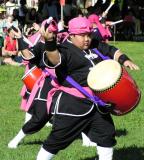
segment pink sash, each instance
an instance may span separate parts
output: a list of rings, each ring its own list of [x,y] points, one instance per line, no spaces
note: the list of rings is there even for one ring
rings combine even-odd
[[[43,87],[45,80],[45,78],[51,75],[54,75],[55,74],[53,69],[45,69],[42,73],[42,74],[39,78],[34,85],[33,89],[32,90],[29,98],[26,105],[25,110],[26,111],[28,111],[33,101],[38,90]],[[46,72],[47,71],[49,72]]]
[[[47,103],[47,112],[50,113],[50,109],[52,101],[53,96],[55,93],[55,92],[60,90],[65,92],[71,95],[81,98],[86,98],[86,96],[78,90],[75,88],[71,88],[62,86],[58,84],[56,80],[52,80],[51,84],[52,84],[54,88],[52,89],[48,92]],[[88,87],[83,87],[89,94],[94,95],[93,91]]]
[[[26,86],[24,84],[20,92],[20,96],[22,97],[21,105],[20,106],[21,110],[25,111],[25,108],[27,103],[27,99],[25,98],[25,94],[27,90]],[[25,71],[26,74],[29,69],[28,65],[29,63],[29,61],[23,61],[22,64],[26,66]]]

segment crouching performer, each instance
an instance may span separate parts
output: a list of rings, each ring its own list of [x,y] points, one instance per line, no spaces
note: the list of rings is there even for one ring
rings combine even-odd
[[[51,116],[50,112],[48,115],[47,106],[47,95],[49,91],[53,88],[51,84],[52,79],[50,75],[54,75],[55,74],[53,69],[48,69],[43,62],[43,55],[45,51],[45,45],[44,40],[42,35],[41,34],[41,39],[34,47],[30,48],[29,48],[27,43],[25,42],[20,30],[18,32],[14,32],[15,36],[17,37],[18,41],[19,50],[21,51],[23,59],[28,62],[29,71],[27,72],[31,74],[32,74],[34,70],[38,70],[40,74],[40,75],[34,84],[32,88],[31,85],[28,88],[30,92],[29,98],[28,98],[24,108],[27,113],[26,123],[24,124],[16,136],[8,143],[8,147],[11,148],[17,148],[18,145],[22,140],[27,135],[33,134],[37,132],[48,122],[51,117]],[[50,26],[52,27],[53,32],[57,32],[57,25],[54,21],[52,25],[49,25],[45,23],[44,22],[45,29]],[[27,75],[22,78],[26,78],[28,75],[27,73]],[[28,81],[31,83],[31,79]]]

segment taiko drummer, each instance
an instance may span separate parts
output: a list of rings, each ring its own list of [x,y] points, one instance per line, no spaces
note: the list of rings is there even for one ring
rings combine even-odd
[[[19,49],[22,53],[23,57],[24,60],[28,62],[29,71],[26,74],[23,78],[30,78],[26,81],[30,83],[26,85],[29,90],[27,90],[28,93],[31,92],[25,107],[26,115],[26,121],[16,136],[8,143],[8,147],[11,148],[17,148],[18,144],[23,140],[25,136],[33,134],[37,132],[50,120],[51,116],[48,112],[47,109],[47,98],[48,92],[54,87],[50,84],[52,79],[49,73],[54,74],[53,70],[47,69],[43,61],[43,55],[45,51],[44,39],[41,35],[41,39],[34,47],[30,48],[29,48],[27,43],[24,40],[22,35],[20,31],[19,32],[15,32],[15,35],[20,38],[18,39]],[[39,75],[40,69],[42,73],[41,75],[35,83],[34,85],[30,84],[32,83],[32,78],[31,80],[29,75],[30,75],[34,76]],[[47,27],[52,27],[54,32],[57,32],[57,25],[54,20],[52,25],[47,25]],[[36,75],[32,75],[35,72]],[[33,88],[29,87],[33,85]],[[46,24],[43,26],[46,26],[47,22]]]
[[[69,38],[62,44],[56,45],[55,33],[42,30],[45,37],[45,43],[46,51],[44,55],[44,59],[47,66],[51,68],[55,68],[59,84],[60,84],[57,88],[56,92],[53,98],[53,104],[50,109],[52,113],[54,118],[53,129],[47,139],[43,144],[37,156],[37,160],[51,160],[60,150],[64,149],[68,146],[78,137],[81,132],[85,132],[88,136],[93,142],[97,143],[97,152],[100,160],[112,160],[113,154],[113,147],[116,143],[115,136],[115,129],[113,121],[109,113],[105,114],[100,113],[97,109],[98,104],[94,103],[84,96],[79,90],[79,88],[83,88],[87,93],[91,94],[92,92],[88,86],[87,81],[87,77],[89,72],[91,68],[103,60],[102,56],[99,55],[92,50],[92,48],[97,48],[101,52],[103,56],[108,56],[112,59],[116,60],[121,64],[133,70],[137,70],[140,68],[132,62],[126,55],[121,53],[121,51],[113,46],[108,45],[91,39],[91,26],[87,18],[82,17],[78,17],[69,21],[68,29],[69,33]],[[69,79],[70,77],[82,87],[80,87],[74,88],[74,82],[70,82]]]

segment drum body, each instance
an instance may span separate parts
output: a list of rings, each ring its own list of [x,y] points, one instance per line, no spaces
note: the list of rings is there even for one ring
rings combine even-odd
[[[27,89],[31,91],[35,83],[39,78],[42,74],[42,70],[39,68],[35,66],[33,67],[22,77],[22,81],[23,81],[27,88]]]
[[[112,110],[112,114],[117,115],[123,115],[133,110],[137,105],[140,99],[140,91],[137,86],[135,82],[132,78],[128,73],[124,67],[121,67],[119,63],[113,60],[108,60],[101,62],[93,68],[90,72],[88,76],[88,85],[95,91],[95,95],[99,97],[102,100],[107,103],[111,103],[114,104],[114,109]]]

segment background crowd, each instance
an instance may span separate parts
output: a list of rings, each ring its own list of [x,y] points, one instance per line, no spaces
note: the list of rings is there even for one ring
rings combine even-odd
[[[31,1],[31,6],[28,5],[26,0],[19,0],[21,1],[13,0],[4,0],[6,1],[1,0],[0,2],[1,6],[0,11],[0,41],[1,55],[3,59],[2,63],[15,65],[17,66],[21,66],[21,62],[22,58],[17,51],[17,44],[12,34],[10,34],[9,28],[12,26],[19,27],[23,33],[27,36],[32,35],[35,31],[33,28],[34,23],[39,24],[45,19],[49,17],[54,17],[58,23],[61,19],[61,8],[59,0],[35,0]],[[110,30],[113,36],[110,39],[113,39],[114,35],[117,40],[129,40],[144,41],[144,0],[115,0],[114,4],[107,14],[105,18],[107,22],[111,21],[114,22],[120,20],[124,20],[123,22],[109,27]],[[92,3],[92,0],[65,0],[65,4],[63,7],[63,20],[65,28],[67,28],[68,21],[73,18],[77,16],[88,16],[92,14],[97,14],[95,15],[101,16],[110,4],[111,0],[97,0],[95,4]],[[14,47],[10,47],[11,43]]]

